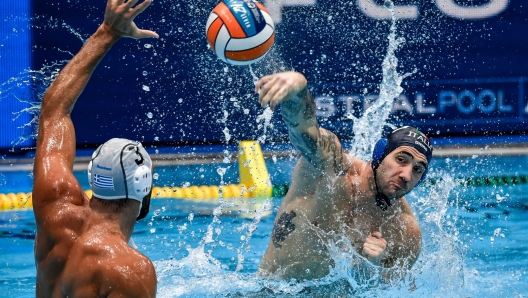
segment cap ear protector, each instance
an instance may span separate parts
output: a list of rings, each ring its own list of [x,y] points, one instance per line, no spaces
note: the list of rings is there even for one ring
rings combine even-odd
[[[372,167],[375,172],[383,160],[390,152],[385,151],[389,151],[387,147],[388,143],[388,139],[386,138],[381,138],[375,145],[372,155]],[[423,182],[426,178],[428,170],[427,166],[423,173],[421,178],[416,185],[418,185]]]
[[[143,199],[141,204],[140,205],[140,210],[136,220],[140,220],[146,217],[147,214],[149,213],[151,196],[152,193],[150,191]]]
[[[149,211],[151,191],[153,183],[152,175],[151,170],[148,166],[144,165],[144,159],[137,146],[135,148],[137,154],[140,158],[135,160],[136,164],[139,166],[134,173],[133,180],[133,188],[137,196],[143,198],[140,202],[139,211],[136,220],[139,220],[145,218]]]
[[[388,141],[387,138],[381,138],[375,145],[372,156],[372,163],[373,169],[377,169],[379,166],[382,160],[386,157],[385,152],[387,145]]]
[[[134,190],[138,196],[142,196],[144,198],[140,201],[140,205],[138,215],[136,220],[143,219],[148,214],[150,205],[150,200],[152,185],[152,177],[150,168],[145,165],[141,165],[134,173]]]
[[[134,174],[133,186],[134,190],[139,197],[143,197],[149,194],[151,190],[152,186],[152,178],[151,169],[147,166],[143,164],[144,160],[143,156],[139,151],[139,147],[135,147],[136,153],[140,159],[135,160],[136,164],[139,165]]]

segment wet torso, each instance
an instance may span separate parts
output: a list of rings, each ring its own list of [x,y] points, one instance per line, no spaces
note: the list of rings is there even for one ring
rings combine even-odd
[[[352,164],[343,175],[333,176],[331,174],[313,175],[314,171],[308,163],[302,159],[297,164],[293,174],[291,187],[278,212],[268,248],[262,260],[260,267],[264,274],[269,274],[283,278],[309,279],[320,278],[328,274],[330,266],[334,266],[334,259],[330,252],[335,249],[346,252],[352,250],[361,253],[363,244],[367,236],[372,232],[384,229],[383,235],[387,242],[391,242],[391,235],[398,232],[398,225],[391,223],[396,220],[392,211],[382,216],[377,212],[373,213],[363,208],[357,203],[366,200],[374,200],[374,198],[364,196],[358,189],[364,188],[358,178],[368,164],[360,160],[350,158]]]

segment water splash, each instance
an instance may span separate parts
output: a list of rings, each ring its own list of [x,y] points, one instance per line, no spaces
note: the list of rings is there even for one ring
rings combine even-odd
[[[13,112],[13,121],[24,115],[29,114],[31,120],[18,128],[22,131],[17,139],[11,142],[13,149],[26,142],[37,138],[38,126],[41,104],[42,100],[47,89],[54,80],[58,76],[59,72],[70,59],[63,59],[50,62],[43,65],[40,69],[34,70],[28,68],[23,70],[19,74],[0,84],[0,101],[5,101],[16,100],[28,106],[20,111]],[[21,19],[27,19],[30,25],[26,28],[18,28],[14,36],[7,36],[16,41],[16,35],[18,31],[33,30],[45,30],[46,32],[66,30],[66,34],[73,35],[84,44],[87,39],[79,32],[66,23],[56,18],[47,16],[36,16],[32,17],[24,17]],[[57,52],[65,54],[70,58],[75,55],[69,51],[55,48]],[[25,93],[21,92],[22,89],[29,91]],[[15,20],[20,17],[14,16]],[[22,87],[30,87],[25,89]]]
[[[252,77],[253,83],[255,85],[256,85],[259,79],[257,75],[254,72],[251,65],[249,65],[249,70]]]
[[[158,297],[184,297],[193,296],[208,297],[223,296],[228,294],[245,293],[254,293],[260,291],[263,287],[262,281],[255,279],[254,274],[242,273],[244,258],[244,254],[250,251],[249,242],[261,219],[271,208],[271,204],[268,199],[255,211],[255,215],[251,222],[243,224],[235,230],[240,234],[246,231],[240,238],[241,242],[236,250],[237,256],[237,262],[235,271],[229,271],[227,266],[212,256],[212,250],[206,250],[206,246],[225,245],[218,237],[222,232],[222,223],[220,218],[225,210],[237,205],[221,199],[221,205],[214,209],[212,222],[207,226],[207,230],[195,249],[187,245],[188,255],[180,260],[162,260],[154,262],[159,283],[164,285],[158,292]],[[225,172],[226,168],[219,168],[218,172],[222,177]]]
[[[234,271],[230,271],[218,260],[213,258],[210,252],[204,252],[204,245],[215,241],[213,237],[213,224],[221,225],[218,217],[222,214],[222,205],[215,210],[213,220],[200,244],[194,249],[188,248],[189,255],[179,261],[162,261],[155,263],[160,279],[160,283],[165,285],[158,293],[160,297],[202,296],[209,297],[232,295],[237,296],[279,297],[286,296],[328,296],[381,297],[385,296],[400,297],[421,297],[432,291],[438,293],[444,291],[455,295],[457,287],[464,286],[464,272],[462,256],[454,231],[445,229],[445,217],[448,206],[448,199],[456,184],[449,174],[445,174],[442,183],[428,189],[431,193],[419,199],[413,207],[421,216],[420,220],[424,233],[434,235],[433,239],[424,240],[423,256],[412,269],[399,272],[398,278],[387,283],[384,279],[385,269],[372,265],[357,253],[348,238],[338,235],[320,235],[320,239],[325,239],[326,246],[335,263],[329,275],[321,279],[297,282],[262,278],[248,273],[243,273],[244,253],[249,252],[249,240],[261,219],[258,212],[252,222],[238,227],[239,232],[246,230],[245,235],[240,238],[241,243],[237,251],[237,263]],[[389,46],[383,64],[383,80],[380,87],[380,96],[365,112],[362,118],[354,119],[355,142],[353,146],[353,155],[368,160],[374,141],[379,138],[391,111],[393,102],[402,92],[401,83],[409,74],[400,75],[397,70],[398,62],[394,52],[406,41],[396,36],[397,27],[393,10],[394,6],[391,1],[385,1],[393,16],[389,37]],[[260,128],[264,127],[264,134],[258,139],[262,144],[266,139],[266,133],[272,114],[271,110],[267,109],[256,118]],[[250,66],[250,72],[255,83],[258,79]],[[271,207],[266,204],[261,211]]]
[[[413,268],[411,275],[414,284],[419,288],[434,288],[434,290],[453,295],[460,295],[460,290],[464,287],[465,281],[463,253],[457,235],[459,234],[455,224],[457,208],[454,214],[449,214],[447,210],[451,207],[449,201],[453,202],[452,198],[458,196],[459,184],[449,173],[437,172],[432,177],[442,177],[442,181],[435,185],[427,188],[427,196],[414,193],[410,196],[416,203],[412,205],[418,217],[422,231],[423,238],[422,257]],[[456,199],[453,204],[456,205]]]
[[[391,11],[392,21],[388,38],[389,42],[387,52],[382,64],[383,77],[380,87],[380,92],[379,96],[365,111],[363,115],[359,118],[349,115],[348,116],[354,120],[353,133],[354,131],[354,142],[350,154],[364,160],[369,160],[375,143],[381,136],[385,125],[390,115],[394,100],[402,93],[403,89],[401,86],[402,80],[413,73],[407,73],[401,76],[398,72],[398,59],[395,54],[399,47],[405,43],[405,39],[401,37],[397,37],[397,32],[396,16],[394,10],[394,5],[392,1],[385,1],[385,6]]]
[[[337,238],[326,244],[337,265],[328,276],[319,280],[304,282],[276,281],[258,278],[253,274],[242,272],[244,265],[244,254],[249,247],[249,240],[261,219],[257,216],[249,223],[242,224],[237,230],[245,233],[237,252],[238,259],[235,271],[228,270],[223,262],[213,257],[207,247],[218,242],[215,237],[222,233],[223,226],[220,220],[224,209],[229,205],[224,205],[215,209],[213,218],[197,248],[187,247],[189,255],[181,260],[163,261],[156,262],[156,270],[159,275],[159,297],[212,296],[225,296],[231,294],[235,296],[287,296],[291,295],[308,296],[307,292],[316,293],[327,296],[337,296],[341,293],[362,297],[415,297],[434,296],[441,297],[440,292],[453,297],[462,295],[456,288],[464,286],[467,268],[463,267],[463,253],[459,247],[456,232],[445,218],[448,206],[447,199],[449,195],[455,188],[449,172],[443,175],[445,183],[426,189],[432,193],[423,197],[413,196],[418,203],[412,206],[420,216],[419,220],[425,235],[434,235],[426,239],[421,258],[404,280],[390,288],[379,284],[377,267],[368,267],[369,276],[358,276],[355,267],[362,259],[360,255],[347,253],[348,239]],[[396,51],[405,41],[396,37],[396,25],[393,16],[393,24],[389,38],[389,48],[383,64],[383,82],[380,89],[380,98],[367,111],[361,119],[355,119],[356,141],[353,147],[357,152],[353,155],[367,159],[371,150],[368,144],[373,144],[381,132],[381,124],[385,124],[392,102],[401,92],[401,82],[408,74],[402,76],[397,72],[398,60],[395,56]],[[59,61],[34,72],[29,70],[9,83],[2,84],[2,88],[9,88],[8,84],[33,84],[36,98],[41,99],[45,91],[60,69],[68,61]],[[20,97],[17,100],[32,102],[33,106],[20,113],[39,113],[40,102]],[[256,122],[260,123],[264,120],[264,130],[269,119],[266,109]],[[231,137],[228,129],[224,133],[227,143]],[[33,75],[38,78],[34,81],[23,79]],[[224,110],[224,124],[230,115]],[[250,67],[254,83],[258,79]],[[71,55],[71,52],[57,50]],[[408,291],[414,285],[415,291]],[[79,36],[80,41],[85,42],[83,38]],[[377,121],[371,123],[368,119]]]
[[[273,115],[273,111],[268,106],[263,112],[262,114],[258,116],[256,120],[259,124],[258,126],[258,130],[263,129],[263,134],[257,139],[259,143],[264,144],[266,141],[268,129],[272,129],[273,128],[273,124],[271,122]],[[263,125],[261,122],[264,121]]]
[[[263,131],[262,135],[257,138],[258,142],[262,144],[266,142],[267,136],[268,138],[267,133],[269,129],[273,129],[273,124],[271,123],[273,115],[273,112],[268,106],[261,114],[257,116],[256,121],[258,124],[257,130],[263,129]],[[252,77],[253,83],[255,85],[256,85],[259,79],[258,77],[253,70],[252,66],[250,64],[249,66],[249,70]],[[263,125],[261,122],[264,121]],[[260,94],[260,89],[259,92]]]
[[[31,121],[19,127],[22,131],[17,140],[13,140],[12,144],[14,148],[28,140],[36,139],[37,137],[39,119],[42,100],[47,89],[59,74],[59,71],[69,60],[62,60],[44,66],[39,70],[26,69],[17,76],[11,78],[7,81],[0,84],[0,101],[16,100],[27,105],[27,107],[17,112],[13,112],[13,121],[25,114],[29,114]],[[19,91],[24,86],[28,87],[29,93],[20,93]]]

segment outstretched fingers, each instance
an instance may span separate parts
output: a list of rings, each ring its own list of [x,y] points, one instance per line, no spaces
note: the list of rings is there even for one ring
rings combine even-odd
[[[145,1],[135,7],[132,11],[131,17],[134,18],[145,10],[152,2],[152,0],[145,0]],[[137,0],[130,0],[129,2],[135,1],[133,2],[137,3]]]
[[[130,0],[126,2],[125,5],[129,7],[130,8],[131,8],[139,1],[137,0]],[[123,3],[124,3],[124,1],[120,1]]]
[[[277,82],[277,78],[275,77],[271,77],[268,82],[263,85],[260,90],[259,98],[259,102],[263,108],[269,105],[272,109],[276,106],[275,102],[277,101],[277,96],[280,92],[281,86]]]
[[[106,9],[104,22],[109,29],[114,32],[116,36],[123,37],[131,37],[137,39],[152,37],[159,38],[158,34],[151,30],[145,30],[138,28],[133,19],[146,9],[152,2],[152,0],[108,0]]]
[[[120,5],[124,3],[124,0],[111,0],[107,2],[107,6],[108,5],[114,4],[119,6]]]
[[[148,38],[152,37],[155,38],[159,38],[159,36],[156,32],[149,30],[145,30],[139,29],[137,33],[132,37],[137,38]]]

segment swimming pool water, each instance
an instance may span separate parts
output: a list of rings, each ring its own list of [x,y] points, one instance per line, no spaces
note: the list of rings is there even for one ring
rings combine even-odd
[[[336,279],[299,283],[273,281],[255,277],[259,262],[267,246],[275,215],[282,198],[272,198],[269,212],[265,212],[267,201],[250,199],[248,205],[219,208],[219,203],[205,203],[188,200],[162,199],[153,200],[149,217],[137,224],[133,237],[138,249],[154,261],[159,278],[158,293],[160,297],[246,296],[297,297],[336,297],[340,296],[369,297],[476,297],[484,295],[491,297],[527,297],[528,245],[528,185],[490,186],[472,187],[462,186],[456,177],[483,177],[487,175],[528,175],[528,156],[510,157],[475,157],[437,158],[433,160],[430,177],[438,180],[437,184],[420,187],[407,197],[421,225],[423,234],[423,248],[419,259],[405,280],[387,287],[371,280],[359,280],[349,273],[340,272]],[[32,211],[0,212],[0,293],[5,297],[34,297],[35,271],[33,255],[33,243],[35,227]],[[223,179],[228,180],[237,178],[237,164],[211,164],[207,165],[158,168],[158,185],[189,183],[194,184],[218,184],[220,177],[215,173],[218,167],[230,166]],[[287,183],[295,160],[284,159],[274,163],[268,161],[268,168],[274,183]],[[258,221],[254,218],[260,211],[263,215]],[[216,209],[221,215],[215,217],[212,211]],[[79,173],[80,180],[86,177]]]

